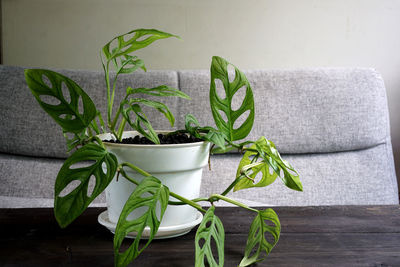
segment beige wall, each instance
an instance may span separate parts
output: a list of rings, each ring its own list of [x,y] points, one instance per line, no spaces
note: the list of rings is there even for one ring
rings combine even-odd
[[[3,0],[3,46],[4,64],[30,66],[85,69],[100,69],[98,55],[100,47],[111,38],[134,28],[157,28],[180,35],[183,40],[164,40],[139,55],[147,62],[148,69],[208,69],[212,55],[221,55],[242,69],[281,68],[320,66],[354,66],[373,67],[382,73],[387,87],[391,118],[392,135],[397,167],[400,163],[400,1],[396,0],[212,0],[145,0],[141,1],[129,0]],[[397,175],[400,177],[400,166]]]

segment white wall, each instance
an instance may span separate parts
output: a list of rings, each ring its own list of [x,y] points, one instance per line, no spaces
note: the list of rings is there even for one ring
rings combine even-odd
[[[396,0],[212,0],[135,0],[2,0],[3,28],[3,48],[4,64],[13,65],[85,69],[100,69],[98,54],[102,45],[117,34],[123,33],[135,28],[158,28],[181,36],[183,40],[163,40],[139,55],[147,62],[148,69],[208,69],[212,55],[221,55],[242,69],[281,68],[320,66],[354,66],[373,67],[382,73],[387,87],[391,119],[392,136],[399,179],[400,176],[400,1]]]

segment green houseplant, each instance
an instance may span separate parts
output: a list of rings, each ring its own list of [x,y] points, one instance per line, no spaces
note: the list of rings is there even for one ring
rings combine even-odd
[[[107,112],[105,121],[90,98],[80,86],[70,79],[56,72],[40,69],[25,69],[26,81],[32,93],[44,110],[62,127],[69,150],[74,151],[65,162],[61,168],[56,179],[54,213],[60,226],[65,227],[80,215],[97,196],[105,190],[115,176],[122,176],[136,186],[122,210],[115,232],[114,240],[115,266],[125,266],[135,259],[150,243],[157,232],[164,213],[168,205],[189,205],[205,214],[197,230],[195,240],[195,266],[204,266],[206,261],[210,266],[224,266],[224,229],[220,220],[214,213],[216,201],[226,201],[254,212],[255,217],[250,227],[248,238],[240,266],[245,266],[263,260],[263,252],[268,255],[278,241],[280,233],[280,224],[277,214],[270,208],[263,210],[254,209],[225,196],[230,192],[255,187],[264,187],[274,182],[278,175],[287,187],[302,192],[302,186],[297,173],[292,166],[282,159],[274,144],[263,136],[254,141],[241,141],[250,133],[255,117],[253,93],[251,87],[244,74],[234,66],[236,76],[232,82],[228,78],[228,61],[219,57],[213,57],[211,65],[210,101],[211,109],[217,128],[200,126],[195,117],[189,113],[185,118],[185,128],[168,134],[184,134],[211,143],[211,153],[223,153],[236,149],[243,151],[243,157],[238,164],[237,173],[228,187],[220,192],[207,197],[188,199],[177,194],[161,183],[159,179],[131,162],[118,162],[117,157],[106,149],[105,142],[98,135],[108,132],[120,142],[126,128],[131,127],[156,145],[160,140],[141,106],[149,106],[161,112],[173,125],[174,117],[167,106],[160,102],[136,97],[137,93],[147,95],[180,97],[190,99],[187,95],[176,89],[164,85],[153,88],[127,88],[126,95],[113,115],[113,108],[117,79],[120,74],[131,73],[139,69],[146,70],[144,62],[132,53],[149,45],[157,40],[178,36],[152,29],[138,29],[116,37],[102,47],[101,56],[107,90]],[[241,87],[245,87],[246,94],[239,109],[233,111],[231,103],[234,95]],[[127,234],[132,231],[138,234],[126,251],[120,252],[122,242]],[[126,219],[130,212],[141,207],[146,207],[146,211],[140,217],[133,220]],[[63,197],[59,194],[74,180],[80,181],[80,185]],[[145,227],[151,228],[148,240],[143,247],[139,249],[139,242]],[[222,81],[226,97],[222,98],[217,94],[216,80]],[[89,178],[95,177],[95,185],[91,196],[87,195]],[[138,181],[128,175],[128,169],[144,176],[144,180]],[[236,120],[247,111],[247,117],[237,129],[233,127]],[[69,101],[63,95],[62,86],[67,86],[70,96]],[[211,207],[206,209],[197,203],[201,201],[211,202]],[[57,103],[48,103],[43,100],[43,96],[55,98]],[[89,166],[72,168],[75,164],[90,161]],[[268,242],[265,236],[266,232],[272,234],[274,241]],[[212,239],[216,243],[216,252],[211,249]],[[262,179],[256,183],[255,178],[257,174],[261,174]],[[169,197],[173,197],[179,201],[171,201]],[[264,221],[271,221],[272,226]]]

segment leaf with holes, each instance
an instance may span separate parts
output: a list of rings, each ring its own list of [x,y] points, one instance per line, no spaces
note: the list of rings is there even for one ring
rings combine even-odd
[[[214,213],[215,207],[211,206],[206,212],[202,221],[200,225],[197,230],[195,238],[195,267],[205,267],[205,259],[209,266],[224,266],[224,244],[225,234],[223,225],[221,221]],[[217,260],[213,254],[212,247],[212,241],[215,241],[216,248],[218,256]],[[203,242],[205,244],[199,244]]]
[[[254,102],[252,90],[248,81],[244,74],[240,70],[235,67],[235,79],[230,83],[227,67],[231,64],[222,58],[214,56],[212,59],[211,70],[210,101],[211,108],[214,120],[219,130],[227,136],[230,141],[240,140],[246,137],[251,131],[254,120]],[[246,90],[246,94],[240,106],[237,110],[232,110],[232,100],[234,96],[243,86]],[[222,99],[217,93],[216,80],[220,80],[222,82],[225,92],[225,98]],[[249,112],[248,116],[240,126],[235,129],[234,127],[235,121],[239,119],[243,115],[244,117],[246,112]],[[223,117],[220,112],[224,113],[227,116],[225,121]]]
[[[267,256],[271,251],[278,241],[280,235],[281,227],[279,219],[277,215],[271,208],[264,210],[260,210],[255,218],[251,224],[246,245],[244,258],[241,261],[239,266],[241,267],[248,266],[254,263],[265,260],[259,256],[264,250]],[[265,234],[272,235],[273,240],[268,241]],[[265,221],[269,221],[273,225],[268,225]]]
[[[58,73],[52,71],[39,69],[25,69],[25,79],[32,93],[41,106],[62,128],[64,132],[80,133],[85,130],[96,115],[96,109],[94,103],[86,93],[72,80]],[[60,103],[54,104],[47,103],[41,99],[45,97],[52,98]],[[62,91],[63,83],[68,89],[69,96],[64,96]],[[82,100],[83,109],[82,114],[79,110],[79,101]],[[43,79],[45,76],[52,85],[47,85]]]
[[[78,134],[74,133],[74,134],[66,132],[63,132],[64,137],[66,141],[67,148],[67,152],[69,152],[80,145],[82,145],[87,142],[87,141],[89,137],[84,133],[86,132],[76,133]],[[72,135],[70,138],[69,134]]]
[[[169,121],[171,126],[174,126],[175,120],[175,119],[172,113],[168,107],[168,106],[163,103],[156,101],[140,98],[132,98],[134,99],[129,99],[128,105],[141,104],[149,107],[154,108],[165,116]]]
[[[191,114],[187,114],[185,117],[185,127],[186,131],[190,133],[193,136],[213,143],[219,147],[223,150],[225,149],[226,136],[224,134],[217,130],[212,127],[208,126],[204,127],[200,127],[199,124],[198,120]],[[204,135],[200,135],[200,132],[207,133]]]
[[[55,185],[55,197],[54,210],[56,219],[61,227],[65,227],[78,217],[98,195],[104,191],[113,178],[116,172],[118,163],[116,158],[113,154],[109,153],[101,146],[94,143],[89,143],[75,152],[65,161],[58,174]],[[79,185],[63,197],[61,193],[66,189],[68,185],[78,180]],[[88,195],[88,186],[92,175],[95,179],[95,184],[91,195]],[[73,168],[75,164],[86,164],[89,160],[90,165],[81,167]],[[105,173],[103,169],[103,164],[107,168]]]
[[[114,241],[115,265],[118,266],[126,266],[133,260],[150,244],[158,230],[161,221],[168,204],[169,194],[168,188],[161,183],[157,178],[150,176],[144,179],[136,188],[132,194],[131,194],[122,210],[115,232]],[[121,245],[126,235],[131,232],[135,232],[136,236],[129,248],[122,253],[120,251]],[[150,235],[145,245],[139,249],[139,244],[145,227],[150,227]],[[128,220],[128,215],[139,208],[143,208],[147,209],[141,216],[132,220]],[[160,213],[159,217],[157,217],[157,213]],[[156,210],[158,206],[160,210]]]
[[[173,37],[179,38],[178,36],[168,33],[153,29],[136,29],[125,34],[118,36],[114,38],[104,46],[102,50],[105,57],[108,61],[114,60],[119,57],[127,55],[135,51],[146,47],[152,43],[157,40],[162,39]],[[114,40],[117,42],[113,48]]]
[[[146,71],[146,68],[144,64],[144,61],[140,59],[135,56],[125,55],[121,60],[120,65],[116,64],[117,72],[116,74],[118,75],[122,73],[125,74],[131,73],[135,71],[140,68]]]
[[[271,141],[266,139],[265,137],[261,137],[255,144],[255,148],[256,148],[260,156],[263,158],[264,162],[267,162],[275,172],[280,176],[282,181],[289,188],[298,191],[303,191],[302,183],[299,178],[299,175],[295,169],[286,161],[282,159],[280,154],[276,148],[275,144]],[[284,172],[282,177],[281,172]]]
[[[200,134],[197,131],[197,130],[200,126],[198,121],[195,117],[194,115],[190,114],[186,114],[185,117],[185,127],[186,131],[187,131],[193,136],[200,138]]]
[[[211,127],[204,127],[200,129],[202,130],[206,129],[207,130],[207,134],[204,137],[204,139],[213,143],[218,146],[221,150],[225,150],[226,146],[225,148],[226,137],[225,134],[224,134],[217,130]]]
[[[134,94],[140,93],[155,96],[161,96],[159,97],[170,96],[179,97],[185,99],[192,99],[188,95],[179,90],[169,86],[163,85],[152,88],[136,88],[134,89],[130,87],[127,88],[127,96]]]
[[[234,187],[234,191],[237,191],[243,189],[255,187],[264,187],[269,185],[273,183],[276,179],[278,175],[273,169],[271,174],[269,163],[262,161],[257,161],[257,157],[258,153],[254,151],[250,151],[246,151],[241,160],[238,167],[236,177],[238,177],[243,174],[245,175]],[[261,172],[262,176],[259,182],[255,182],[257,175]],[[249,148],[252,149],[256,149],[256,143]],[[264,142],[260,140],[256,142]]]
[[[127,100],[123,100],[125,101],[122,101],[120,107],[120,111],[124,118],[133,129],[137,131],[150,140],[154,143],[156,144],[160,144],[160,142],[156,132],[154,130],[146,116],[139,105],[136,103],[131,103]],[[132,111],[136,116],[137,117],[133,120],[132,121],[130,114]],[[124,105],[128,105],[127,109]]]

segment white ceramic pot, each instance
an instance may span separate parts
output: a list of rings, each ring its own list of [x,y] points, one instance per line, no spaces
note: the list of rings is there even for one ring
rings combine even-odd
[[[107,150],[116,155],[119,163],[125,162],[129,162],[135,165],[156,177],[173,192],[178,194],[186,198],[191,199],[199,197],[202,173],[202,168],[207,165],[209,154],[209,142],[197,142],[195,143],[164,145],[139,145],[127,144],[105,143]],[[124,205],[136,186],[120,175],[117,182],[115,177],[106,190],[106,195],[109,221],[116,224]],[[166,227],[182,225],[195,221],[198,214],[197,210],[187,205],[179,206],[170,206],[169,204],[159,227]],[[136,172],[132,171],[128,168],[124,168],[129,176],[137,180],[141,181],[144,177]],[[133,137],[139,133],[133,131],[123,133],[123,138],[129,137]],[[128,220],[135,218],[144,211],[138,210],[135,215],[135,211],[128,216]],[[109,140],[113,138],[111,134],[104,134],[99,136],[103,140]],[[170,200],[177,201],[174,197],[170,197]]]

